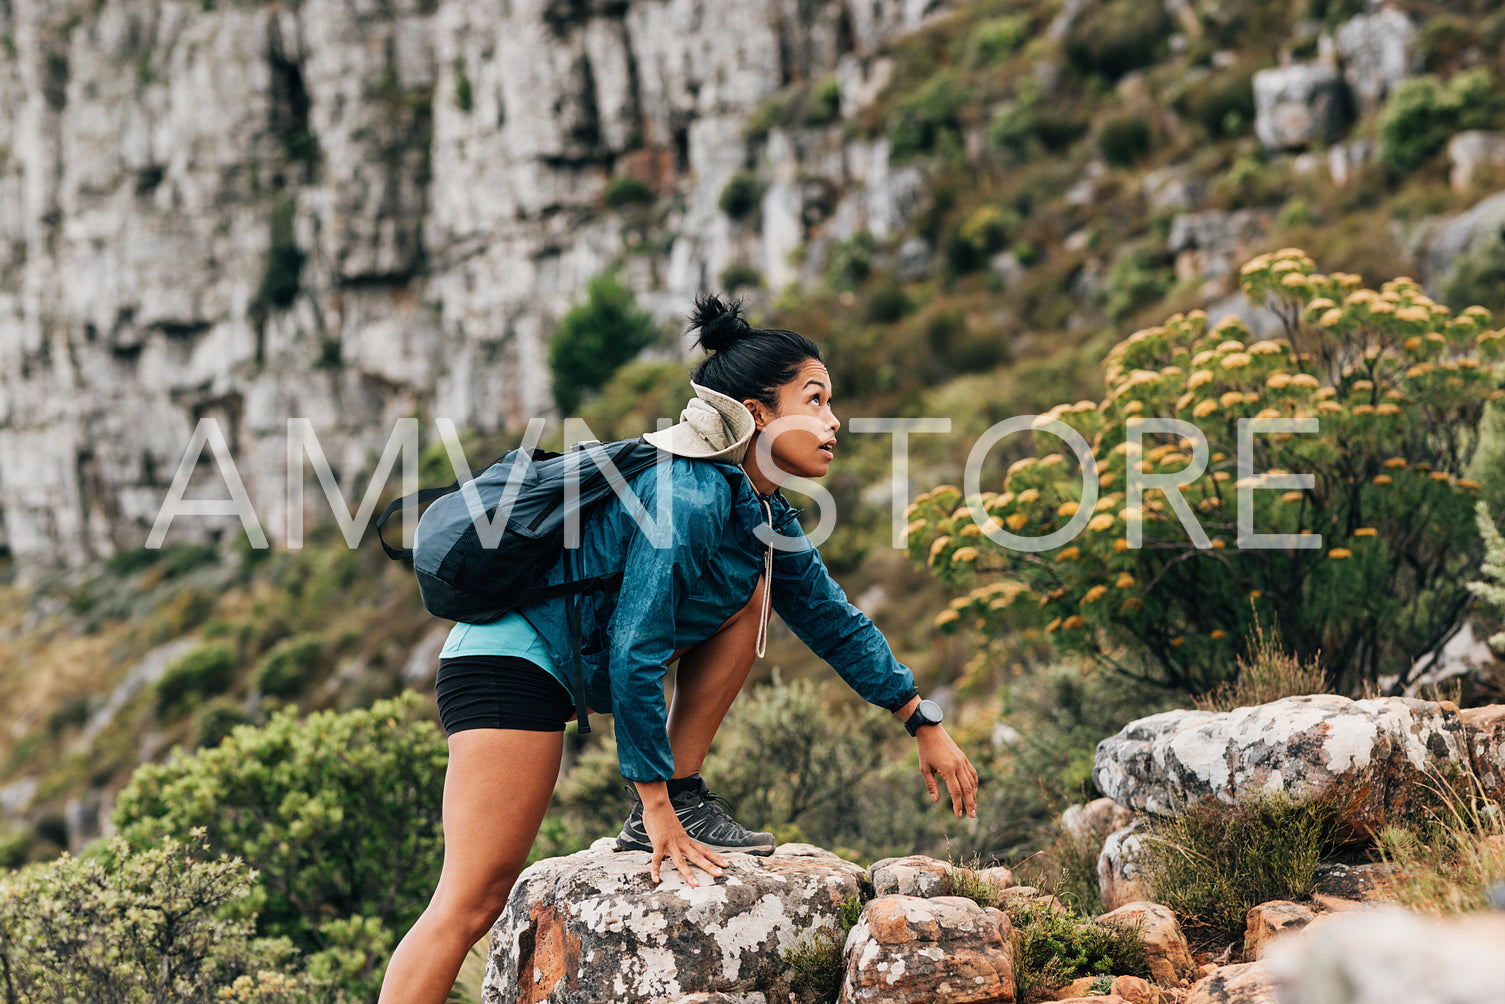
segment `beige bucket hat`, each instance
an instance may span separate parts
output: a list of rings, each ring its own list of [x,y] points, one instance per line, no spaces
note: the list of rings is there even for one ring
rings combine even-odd
[[[680,417],[680,422],[662,431],[643,434],[646,441],[667,452],[679,456],[720,461],[736,465],[741,463],[755,428],[753,416],[742,403],[729,396],[692,382],[691,386],[697,396],[688,402]]]

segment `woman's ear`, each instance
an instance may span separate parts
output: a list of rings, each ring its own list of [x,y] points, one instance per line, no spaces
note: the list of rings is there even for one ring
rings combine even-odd
[[[753,416],[756,430],[761,432],[772,418],[768,408],[762,402],[750,398],[743,400],[743,404]]]

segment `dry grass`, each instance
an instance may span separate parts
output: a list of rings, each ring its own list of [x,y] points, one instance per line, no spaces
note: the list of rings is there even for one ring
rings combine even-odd
[[[1379,849],[1385,860],[1397,866],[1397,873],[1390,881],[1391,892],[1400,904],[1419,913],[1441,916],[1479,911],[1491,908],[1491,890],[1497,897],[1505,886],[1505,809],[1498,798],[1485,792],[1478,777],[1469,772],[1456,784],[1439,779],[1430,785],[1437,798],[1427,817],[1414,827],[1386,829],[1379,837]]]
[[[1284,649],[1275,630],[1266,631],[1256,618],[1254,634],[1250,640],[1249,653],[1237,659],[1238,672],[1235,678],[1222,684],[1195,700],[1197,709],[1221,712],[1269,703],[1287,697],[1332,692],[1316,657],[1303,662]]]

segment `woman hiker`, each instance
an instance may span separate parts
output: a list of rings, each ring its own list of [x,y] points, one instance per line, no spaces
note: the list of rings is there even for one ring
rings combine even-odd
[[[845,599],[777,487],[787,476],[822,477],[831,465],[840,422],[831,410],[832,384],[816,344],[796,332],[749,327],[738,304],[707,295],[697,298],[691,325],[710,354],[693,372],[695,394],[678,425],[644,437],[670,454],[673,498],[670,547],[654,548],[616,496],[582,522],[576,577],[624,572],[620,590],[581,596],[586,695],[590,708],[613,714],[621,770],[638,795],[615,845],[621,850],[650,851],[653,882],[667,857],[693,887],[696,868],[719,877],[727,852],[772,853],[773,835],[746,830],[712,800],[699,772],[715,733],[764,646],[770,607],[866,701],[891,711],[917,739],[920,769],[933,801],[939,799],[938,775],[947,788],[955,814],[975,816],[977,772],[942,726],[938,707],[920,699],[911,671],[896,660],[880,630]],[[443,798],[444,861],[432,901],[392,955],[380,996],[381,1004],[443,1004],[466,954],[499,917],[538,832],[560,767],[565,723],[574,717],[571,636],[564,604],[545,600],[487,624],[456,623],[441,654],[435,691],[450,751]],[[629,483],[650,518],[657,513],[657,471],[650,467]],[[678,662],[672,703],[664,707],[665,667]],[[563,557],[545,576],[545,585],[566,579]],[[785,539],[775,548],[768,527]]]

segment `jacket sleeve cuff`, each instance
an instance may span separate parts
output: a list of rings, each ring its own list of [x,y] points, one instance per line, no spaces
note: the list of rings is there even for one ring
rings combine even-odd
[[[896,712],[901,708],[909,701],[915,697],[919,696],[920,692],[918,688],[913,687],[898,698],[891,704],[885,704],[884,709],[890,712]]]

